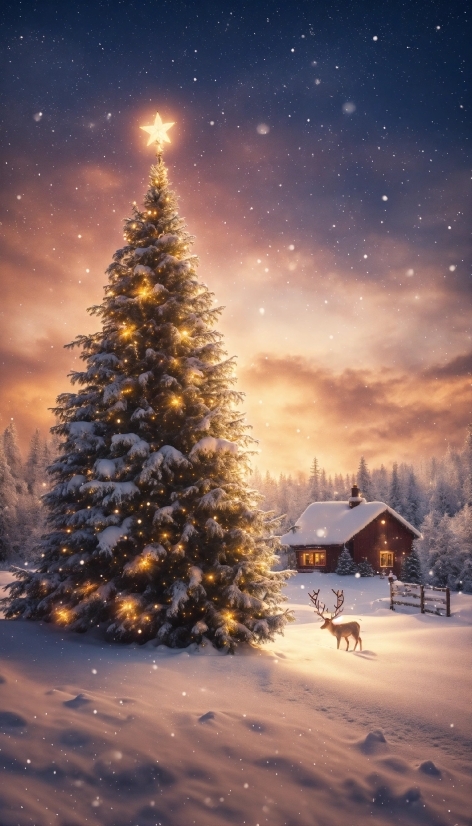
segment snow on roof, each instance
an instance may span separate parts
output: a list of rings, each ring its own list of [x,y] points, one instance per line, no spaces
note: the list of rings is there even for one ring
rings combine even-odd
[[[384,503],[376,501],[372,502],[361,501],[360,505],[350,508],[347,501],[335,501],[331,502],[316,502],[309,505],[297,521],[293,529],[281,537],[281,543],[292,547],[318,545],[342,545],[350,539],[382,513],[388,512],[401,523],[417,537],[421,536],[420,532],[415,528],[397,512]]]

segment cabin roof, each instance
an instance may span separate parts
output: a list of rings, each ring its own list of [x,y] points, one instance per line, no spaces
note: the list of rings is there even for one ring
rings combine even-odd
[[[406,520],[401,515],[384,503],[379,501],[369,502],[362,501],[352,509],[347,501],[336,501],[334,502],[317,502],[310,504],[302,514],[290,531],[281,537],[282,544],[294,547],[336,545],[342,545],[358,533],[371,522],[383,513],[388,512],[417,538],[421,538],[421,533]]]

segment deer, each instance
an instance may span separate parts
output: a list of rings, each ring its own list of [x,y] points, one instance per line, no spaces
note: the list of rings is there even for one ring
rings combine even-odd
[[[355,621],[334,624],[334,619],[340,615],[343,609],[344,595],[342,590],[336,591],[332,589],[337,599],[334,613],[329,617],[325,616],[326,607],[324,603],[320,603],[319,597],[320,589],[308,594],[312,602],[315,607],[315,611],[324,622],[320,630],[327,629],[337,640],[337,650],[339,647],[341,638],[346,639],[346,650],[349,651],[349,636],[354,637],[355,641],[354,652],[359,642],[360,646],[360,651],[362,651],[362,640],[360,636],[360,627],[359,623]]]

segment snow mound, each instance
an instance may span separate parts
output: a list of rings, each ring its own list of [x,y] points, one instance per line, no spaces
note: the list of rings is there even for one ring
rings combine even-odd
[[[213,711],[209,711],[198,718],[199,723],[205,723],[210,722],[210,721],[215,719],[216,715]]]
[[[10,711],[6,711],[0,710],[0,729],[8,730],[9,729],[23,728],[27,726],[27,721],[20,715]]]
[[[364,739],[358,744],[358,748],[365,754],[367,755],[383,753],[387,747],[387,742],[383,733],[380,729],[378,729],[368,733]]]
[[[423,773],[431,776],[440,777],[442,773],[436,766],[432,760],[427,760],[422,762],[419,767],[419,771],[423,772]]]
[[[83,694],[84,693],[80,693],[70,700],[64,701],[64,706],[75,709],[83,706],[88,704],[92,701]]]

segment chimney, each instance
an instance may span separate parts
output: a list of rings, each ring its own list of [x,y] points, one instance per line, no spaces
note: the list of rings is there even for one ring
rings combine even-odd
[[[365,500],[361,495],[357,484],[354,484],[351,491],[351,496],[348,500],[348,504],[351,509],[359,505],[363,502],[365,502]]]

